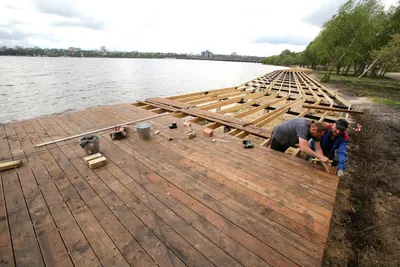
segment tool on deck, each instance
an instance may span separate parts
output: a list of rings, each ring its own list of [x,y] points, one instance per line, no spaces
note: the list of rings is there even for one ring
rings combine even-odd
[[[331,163],[332,166],[337,166],[338,164],[338,160],[334,159],[335,160],[329,160],[328,163]],[[313,158],[312,161],[315,162],[320,162],[322,161],[318,158]]]
[[[90,155],[98,153],[100,150],[100,136],[98,135],[87,135],[80,138],[80,145],[85,151],[87,155]]]
[[[218,142],[229,143],[229,141],[218,139],[213,139],[212,143],[213,141],[213,143]]]
[[[177,126],[176,122],[172,122],[169,126],[169,129],[176,129],[177,127]]]
[[[254,146],[251,142],[250,140],[243,140],[243,147],[246,149],[254,148]]]
[[[63,138],[56,140],[35,145],[36,148],[55,143],[68,140],[79,137],[87,135],[104,131],[109,130],[115,128],[115,124],[114,126],[110,126],[105,128],[100,129],[84,133],[75,135],[69,137]],[[121,124],[118,125],[127,125],[140,122],[143,121],[160,117],[172,114],[169,112],[165,112],[167,113],[164,113],[149,117],[132,121]]]
[[[189,121],[185,121],[187,122],[184,122],[184,131],[187,138],[191,139],[195,137],[196,137],[196,133],[191,127],[191,123]]]
[[[110,133],[110,136],[112,140],[116,139],[120,139],[124,138],[128,135],[129,131],[129,130],[128,126],[124,125],[119,125],[121,126],[116,126],[113,132]]]

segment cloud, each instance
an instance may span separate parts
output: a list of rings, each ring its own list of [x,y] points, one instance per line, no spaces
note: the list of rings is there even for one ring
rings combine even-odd
[[[37,11],[45,14],[54,15],[60,16],[67,19],[48,24],[55,27],[77,27],[86,28],[94,30],[103,30],[105,27],[105,23],[103,20],[99,20],[83,14],[77,9],[76,4],[73,0],[49,0],[45,1],[39,0],[34,0],[34,5]]]
[[[255,43],[260,44],[265,43],[277,45],[283,44],[298,45],[307,45],[312,39],[313,38],[309,39],[304,36],[287,35],[285,36],[267,36],[261,37],[255,40]]]
[[[346,2],[346,0],[330,0],[320,6],[307,16],[305,17],[304,22],[315,26],[320,27],[324,24],[323,23],[330,19],[338,10],[340,6]]]
[[[6,5],[5,8],[12,10],[22,10],[22,8],[11,5]]]
[[[66,20],[52,23],[49,25],[56,27],[77,27],[86,28],[94,30],[101,30],[105,29],[105,24],[103,21],[91,19],[80,19],[78,20]]]
[[[34,0],[34,5],[37,11],[47,14],[56,15],[63,17],[70,18],[77,18],[81,16],[80,12],[75,8],[75,4],[73,1],[69,0],[51,0],[47,1],[39,0]]]
[[[16,40],[14,41],[24,40],[25,38],[29,37],[29,34],[25,33],[22,31],[15,29],[8,29],[4,27],[0,28],[0,40]]]

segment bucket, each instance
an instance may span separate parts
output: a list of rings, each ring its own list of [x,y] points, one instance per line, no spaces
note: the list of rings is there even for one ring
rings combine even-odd
[[[140,139],[145,140],[149,140],[150,138],[150,133],[151,123],[147,122],[143,122],[145,123],[140,123],[136,125],[136,129],[138,133]]]
[[[80,145],[85,151],[87,155],[91,155],[94,154],[99,153],[100,149],[100,136],[98,135],[86,135],[80,139]]]

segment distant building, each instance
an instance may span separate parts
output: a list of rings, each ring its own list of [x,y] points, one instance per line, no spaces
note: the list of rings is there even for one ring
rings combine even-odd
[[[213,53],[208,50],[201,52],[201,57],[208,58],[212,58],[213,54]]]
[[[71,47],[70,47],[67,49],[71,52],[77,52],[81,50],[81,48]]]
[[[231,55],[232,56],[236,56],[238,54],[236,52],[232,52]]]
[[[108,52],[107,51],[105,46],[101,46],[100,51],[104,53]]]

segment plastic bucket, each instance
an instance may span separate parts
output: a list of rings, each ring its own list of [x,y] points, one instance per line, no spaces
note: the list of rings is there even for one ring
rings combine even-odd
[[[151,123],[147,122],[143,122],[145,123],[140,123],[136,125],[136,129],[140,139],[145,140],[149,140],[150,138],[150,133]]]
[[[100,136],[98,135],[87,135],[89,136],[85,136],[80,139],[80,144],[84,149],[87,155],[91,155],[94,154],[99,153],[100,149]]]

